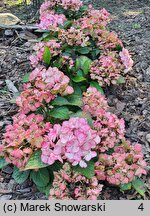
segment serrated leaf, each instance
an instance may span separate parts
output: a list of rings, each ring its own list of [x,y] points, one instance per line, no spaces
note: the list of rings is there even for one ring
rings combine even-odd
[[[98,59],[97,58],[99,54],[100,54],[101,50],[97,48],[97,49],[92,50],[90,53],[90,54],[92,58],[92,60]]]
[[[91,161],[85,163],[87,163],[87,167],[86,168],[82,168],[78,165],[73,167],[73,170],[90,179],[91,178],[95,175],[95,173],[94,166],[95,162],[91,160]]]
[[[88,54],[89,53],[91,49],[88,47],[77,47],[76,50],[78,53],[83,54]]]
[[[83,69],[85,75],[88,74],[88,73],[90,69],[90,65],[92,61],[89,59],[88,59],[84,62]]]
[[[71,27],[72,23],[72,21],[68,20],[63,23],[63,27],[66,29]]]
[[[41,159],[41,151],[39,150],[37,151],[35,151],[29,160],[24,169],[25,170],[36,169],[46,167],[49,165],[44,163],[43,163]]]
[[[68,100],[70,104],[70,105],[77,106],[81,107],[83,102],[82,101],[82,97],[79,95],[71,94],[73,95],[68,96]]]
[[[76,84],[73,84],[74,94],[77,95],[82,96],[82,92],[80,87]]]
[[[91,87],[95,87],[99,92],[101,92],[102,95],[104,95],[104,93],[103,89],[97,82],[93,81],[91,81],[90,84]]]
[[[39,169],[37,172],[32,170],[30,174],[30,176],[33,181],[36,185],[40,187],[44,187],[48,185],[46,184],[48,184],[50,179],[48,169],[46,168],[41,168],[43,169]]]
[[[29,82],[29,77],[31,73],[30,71],[30,73],[26,73],[23,78],[23,83],[25,83]]]
[[[45,194],[47,198],[49,196],[49,192],[53,182],[50,182],[47,186],[41,187],[40,188],[37,184],[37,188],[40,192]]]
[[[126,184],[121,184],[120,186],[120,190],[123,191],[130,190],[132,186],[132,184],[130,183]]]
[[[14,170],[12,176],[17,183],[20,184],[27,180],[29,176],[30,171],[29,170],[25,171],[21,171],[16,167],[14,167]]]
[[[72,77],[72,80],[77,83],[82,82],[86,80],[86,78],[82,76],[76,76]]]
[[[53,64],[53,67],[61,68],[62,66],[63,58],[61,58],[57,59]]]
[[[66,97],[68,98],[66,98],[59,96],[52,102],[53,107],[54,106],[62,106],[66,105],[75,106],[79,106],[79,108],[82,104],[82,99],[80,95],[77,95],[73,94],[68,96]]]
[[[88,10],[88,6],[86,5],[84,5],[80,7],[80,11],[83,12]]]
[[[80,69],[82,69],[85,75],[88,74],[88,73],[90,69],[90,65],[92,61],[92,60],[85,56],[80,56],[80,57],[76,59],[75,65],[76,71]]]
[[[66,105],[70,105],[69,101],[65,98],[60,96],[57,96],[55,100],[53,100],[51,104],[54,106],[61,106]]]
[[[51,55],[49,47],[45,47],[44,49],[44,53],[43,58],[45,64],[49,65],[51,60]]]
[[[9,163],[5,161],[4,157],[0,157],[0,169],[1,169],[8,165]]]
[[[118,84],[124,84],[125,82],[125,80],[123,76],[120,76],[118,80],[117,81]]]
[[[135,180],[132,181],[132,186],[141,196],[145,196],[144,195],[146,191],[146,187],[144,183],[140,178],[136,177]]]
[[[67,119],[69,119],[70,115],[70,112],[68,108],[66,107],[58,107],[60,108],[56,108],[50,111],[49,114],[50,116],[55,118],[58,119],[62,120]]]

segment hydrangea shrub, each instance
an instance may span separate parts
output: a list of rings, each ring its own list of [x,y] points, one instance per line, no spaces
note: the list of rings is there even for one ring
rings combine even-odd
[[[19,113],[13,117],[13,124],[7,126],[2,145],[0,145],[0,154],[3,165],[10,163],[15,166],[13,176],[14,178],[21,173],[19,183],[26,180],[29,176],[37,186],[39,190],[46,193],[50,199],[89,199],[96,200],[102,190],[103,185],[106,181],[111,185],[127,186],[129,190],[131,182],[139,181],[142,174],[146,175],[146,163],[143,158],[142,149],[140,144],[132,145],[125,137],[125,127],[124,120],[119,118],[114,114],[110,112],[106,97],[104,96],[105,88],[118,83],[120,78],[132,69],[133,61],[127,49],[125,49],[122,42],[114,32],[109,32],[106,27],[111,15],[105,9],[99,10],[95,10],[91,5],[86,6],[79,0],[51,0],[43,3],[40,9],[40,16],[39,31],[44,32],[38,43],[33,48],[34,52],[29,58],[33,67],[33,71],[28,74],[28,79],[24,85],[22,93],[16,100],[19,109]]]

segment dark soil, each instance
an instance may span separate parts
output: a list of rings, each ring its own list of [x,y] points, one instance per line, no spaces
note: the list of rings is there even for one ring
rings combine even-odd
[[[124,43],[125,47],[130,51],[134,60],[134,65],[133,70],[126,75],[126,83],[121,85],[109,88],[106,93],[109,100],[109,104],[111,107],[111,111],[124,118],[126,125],[126,136],[132,143],[137,142],[143,144],[143,153],[148,165],[148,174],[143,179],[147,186],[147,191],[144,199],[150,199],[150,140],[147,139],[147,134],[150,134],[150,0],[107,0],[103,1],[99,0],[84,0],[87,4],[91,3],[94,4],[95,8],[101,8],[105,7],[112,15],[112,19],[108,29],[115,30]],[[0,36],[0,136],[1,138],[7,124],[11,123],[11,116],[16,113],[17,107],[10,102],[14,96],[7,88],[5,82],[6,79],[12,80],[14,84],[20,91],[22,86],[22,75],[30,71],[28,56],[32,49],[32,41],[35,39],[33,35],[29,35],[25,38],[16,37],[17,32],[13,32],[13,37]],[[11,177],[12,171],[12,166],[8,166],[0,172],[0,200],[14,199],[18,200],[23,199],[46,199],[41,193],[37,192],[32,182],[28,181],[21,185],[17,185]],[[103,191],[99,199],[117,200],[142,199],[135,191],[126,192],[124,194],[119,191],[117,187],[111,187],[108,185],[104,185]],[[18,17],[25,20],[25,17],[22,18],[20,13]],[[32,15],[29,19],[33,19]],[[13,7],[12,12],[15,11]]]

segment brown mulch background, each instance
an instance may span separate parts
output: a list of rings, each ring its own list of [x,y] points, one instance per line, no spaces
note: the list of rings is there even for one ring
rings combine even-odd
[[[150,141],[147,137],[147,134],[150,134],[150,0],[98,0],[84,0],[88,4],[91,2],[97,8],[101,8],[105,7],[112,15],[112,20],[108,27],[110,29],[116,32],[123,41],[126,48],[128,48],[134,60],[134,69],[126,75],[126,83],[122,85],[113,87],[113,86],[106,90],[106,92],[112,112],[116,113],[119,117],[123,117],[125,120],[127,132],[126,133],[126,137],[133,142],[138,142],[142,144],[144,156],[148,166],[148,174],[143,179],[148,188],[144,199],[150,199]],[[12,103],[13,95],[8,89],[5,82],[6,79],[11,80],[20,91],[22,87],[22,76],[31,69],[29,64],[28,57],[32,50],[32,44],[36,37],[35,35],[28,32],[14,31],[11,33],[6,31],[6,32],[0,30],[0,140],[5,130],[5,126],[11,123],[11,118],[17,111],[16,105]],[[8,166],[1,171],[0,172],[0,200],[17,199],[15,200],[28,199],[45,199],[45,196],[39,192],[37,192],[35,186],[29,180],[20,185],[16,184],[11,175],[13,170],[12,166]],[[122,193],[119,191],[117,187],[111,187],[105,184],[100,199],[117,200],[128,199],[141,199],[141,197],[133,191]],[[20,6],[11,8],[7,6],[7,8],[0,9],[0,12],[8,11],[13,13],[19,17],[24,23],[28,22],[32,23],[37,19],[32,17],[35,12],[32,8]]]

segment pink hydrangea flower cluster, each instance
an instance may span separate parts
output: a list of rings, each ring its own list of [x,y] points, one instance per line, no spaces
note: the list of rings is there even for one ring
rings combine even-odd
[[[102,110],[107,110],[108,106],[106,98],[94,87],[89,87],[86,92],[83,93],[83,103],[84,105],[83,110],[88,113],[89,113],[94,116],[97,117],[100,112],[100,115]]]
[[[66,20],[66,18],[64,14],[59,14],[55,13],[55,8],[57,8],[59,6],[63,7],[65,10],[78,11],[82,5],[82,2],[79,0],[51,0],[53,1],[48,1],[42,4],[42,5],[40,9],[40,21],[39,28],[43,29],[47,29],[54,30],[58,29],[59,25],[63,25],[63,24]]]
[[[110,14],[104,9],[100,10],[94,10],[94,9],[90,7],[87,15],[81,18],[76,21],[75,22],[74,26],[80,26],[80,29],[87,35],[89,35],[96,39],[97,36],[97,32],[99,29],[100,33],[105,27],[109,19]]]
[[[40,23],[38,25],[39,28],[45,30],[49,29],[50,30],[56,30],[59,25],[63,25],[64,21],[66,21],[66,19],[65,15],[61,14],[56,14],[52,11],[49,13],[41,16]]]
[[[111,155],[105,154],[101,154],[100,153],[98,162],[96,162],[95,166],[95,170],[97,178],[100,180],[106,180],[111,184],[118,185],[122,184],[126,184],[132,181],[136,175],[137,176],[139,177],[143,174],[146,175],[146,163],[143,159],[142,148],[140,144],[136,144],[133,146],[128,142],[123,140],[124,144],[123,145],[117,146],[114,149],[114,153]]]
[[[78,46],[76,45],[80,46],[79,45],[83,47],[88,45],[89,44],[88,40],[89,42],[89,37],[85,35],[81,29],[77,29],[73,27],[71,27],[71,28],[67,30],[62,29],[59,31],[58,38],[63,42],[61,43],[66,43],[71,46]]]
[[[115,114],[108,112],[104,110],[101,110],[101,114],[99,113],[98,117],[97,115],[97,120],[94,120],[93,123],[94,127],[97,131],[101,139],[101,142],[99,146],[98,145],[98,149],[100,152],[104,152],[110,148],[114,148],[115,144],[119,143],[123,138],[124,140],[125,127],[124,120],[122,119],[118,119],[118,118]]]
[[[118,38],[118,35],[114,32],[110,32],[106,30],[98,31],[100,30],[96,31],[97,32],[97,36],[96,36],[98,41],[97,44],[97,46],[101,48],[103,50],[110,50],[115,49],[118,45],[122,47],[123,47],[122,41]]]
[[[33,49],[36,53],[30,56],[29,58],[31,62],[31,64],[34,68],[35,67],[40,63],[43,62],[44,51],[45,47],[48,47],[50,51],[51,55],[51,57],[58,55],[60,53],[61,53],[60,47],[60,43],[59,43],[55,40],[51,40],[47,42],[40,42],[36,44],[33,48]]]
[[[96,130],[92,130],[88,124],[86,118],[73,117],[68,120],[69,121],[63,121],[62,126],[58,124],[56,125],[51,129],[46,137],[45,141],[42,145],[42,161],[51,165],[52,164],[57,160],[63,161],[64,158],[74,166],[78,165],[78,164],[82,167],[87,167],[86,161],[90,161],[91,159],[97,155],[95,151],[91,150],[96,147],[96,145],[100,143],[100,139],[98,135],[97,134]]]
[[[122,63],[118,57],[118,55],[115,51],[111,51],[106,54],[102,55],[99,59],[92,62],[90,69],[90,73],[91,79],[96,80],[97,80],[100,86],[109,85],[112,83],[112,84],[116,84],[116,83],[120,76],[122,71],[124,70],[124,67]]]
[[[95,176],[90,179],[87,179],[87,178],[72,170],[71,166],[67,163],[65,163],[62,168],[59,172],[54,172],[54,179],[52,187],[50,190],[49,200],[57,199],[66,200],[96,200],[102,190],[103,185],[99,184],[97,179]],[[70,189],[71,186],[71,191]]]
[[[121,61],[122,61],[126,69],[125,72],[127,72],[131,70],[133,66],[133,61],[130,54],[129,53],[127,49],[123,48],[123,49],[119,54],[120,58],[121,56]]]
[[[56,0],[50,0],[52,1],[48,1],[42,2],[44,3],[40,6],[40,10],[39,13],[40,11],[40,16],[41,16],[45,14],[49,14],[50,11],[53,10],[53,9],[56,4]]]
[[[43,116],[39,115],[32,114],[28,116],[24,114],[19,114],[18,116],[14,116],[13,119],[13,125],[8,125],[6,128],[6,133],[4,134],[4,138],[2,147],[4,158],[5,156],[6,161],[13,164],[19,168],[24,167],[27,162],[34,151],[41,148],[41,145],[43,141],[43,137],[46,132],[51,128],[51,124],[49,123],[44,123],[44,119]],[[2,154],[1,150],[0,154]]]
[[[56,6],[57,2],[56,0],[50,0],[52,1],[47,1],[42,4],[40,8],[40,23],[38,25],[39,28],[45,30],[49,29],[50,30],[56,30],[59,25],[63,25],[64,21],[66,21],[66,18],[64,14],[56,14],[54,10],[55,6]]]
[[[83,4],[82,1],[78,0],[57,0],[57,4],[60,6],[62,6],[65,10],[78,11]]]
[[[29,80],[30,81],[28,84],[24,85],[24,90],[21,94],[16,100],[17,105],[19,106],[19,110],[27,114],[30,111],[35,111],[38,107],[42,106],[44,100],[47,104],[48,103],[55,98],[57,94],[65,95],[73,93],[73,89],[69,84],[70,79],[55,67],[53,68],[49,67],[47,70],[43,67],[39,67],[34,70],[33,71],[30,75]]]
[[[122,119],[118,119],[118,117],[114,114],[107,111],[108,107],[107,101],[105,97],[94,87],[88,87],[87,92],[83,93],[83,105],[84,103],[83,109],[84,111],[89,113],[94,117],[96,117],[96,120],[93,120],[93,126],[95,130],[97,130],[98,135],[100,136],[101,140],[100,144],[96,146],[96,149],[100,152],[104,152],[111,148],[112,148],[123,139],[124,139],[125,127],[124,120]]]
[[[80,8],[83,4],[82,1],[78,0],[50,0],[52,1],[47,1],[42,4],[40,8],[40,15],[42,15],[46,13],[49,13],[50,11],[55,9],[55,7],[60,6],[66,10],[76,11],[80,9]]]

